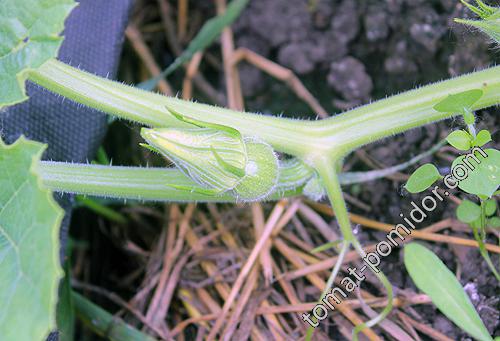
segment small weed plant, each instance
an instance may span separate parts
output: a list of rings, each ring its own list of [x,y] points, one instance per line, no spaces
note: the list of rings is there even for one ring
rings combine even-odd
[[[341,170],[345,156],[364,145],[453,116],[462,116],[466,129],[452,132],[446,140],[457,150],[464,151],[487,144],[492,138],[486,129],[476,133],[474,111],[500,104],[500,67],[496,66],[399,94],[319,121],[297,120],[236,111],[163,96],[92,75],[56,60],[65,18],[76,4],[71,0],[36,1],[32,0],[2,0],[0,4],[0,108],[14,105],[27,99],[24,83],[28,80],[69,99],[117,117],[144,125],[141,134],[145,141],[144,146],[166,157],[175,164],[175,168],[120,167],[40,161],[45,145],[21,138],[10,146],[0,141],[0,289],[0,340],[43,340],[55,327],[55,310],[62,271],[59,258],[59,227],[63,213],[52,197],[52,191],[106,197],[175,202],[246,202],[270,200],[304,194],[316,199],[326,195],[330,201],[342,234],[342,240],[330,242],[338,248],[339,257],[325,288],[325,293],[333,284],[348,251],[353,247],[363,259],[366,255],[352,228],[341,188],[347,177]],[[430,296],[438,308],[460,327],[479,340],[492,340],[459,282],[434,254],[421,245],[411,243],[405,247],[405,263],[411,276],[419,288]],[[459,188],[473,196],[471,200],[463,200],[457,210],[457,217],[470,226],[480,246],[481,253],[498,279],[498,274],[484,246],[487,228],[498,228],[498,217],[494,217],[496,206],[492,196],[497,194],[500,178],[500,158],[498,150],[485,148],[487,156],[466,179],[457,182]],[[480,19],[460,21],[486,32],[495,42],[499,40],[499,10],[478,1],[476,6],[465,3]],[[442,177],[435,166],[425,164],[415,172],[406,185],[407,191],[422,192]],[[392,309],[393,289],[383,272],[374,272],[387,291],[388,304],[376,317],[354,328],[353,338],[383,320]],[[203,29],[197,42],[213,40],[217,36]],[[234,19],[226,16],[223,26],[220,21],[210,23],[220,31]],[[235,0],[227,10],[242,9],[247,1]],[[191,45],[177,64],[181,64],[195,52]],[[225,305],[220,313],[223,317],[231,308]],[[210,337],[216,337],[217,328],[213,328]]]

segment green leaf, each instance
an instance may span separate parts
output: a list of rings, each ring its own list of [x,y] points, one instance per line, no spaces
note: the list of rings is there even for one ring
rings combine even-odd
[[[483,91],[479,89],[474,89],[459,93],[450,95],[446,98],[434,106],[434,109],[439,112],[454,113],[463,113],[465,109],[469,109],[483,96]]]
[[[411,193],[418,193],[423,191],[430,187],[434,182],[441,178],[438,169],[432,164],[427,163],[421,166],[411,175],[404,187]]]
[[[0,5],[0,108],[27,100],[24,84],[30,71],[39,67],[48,60],[56,56],[63,39],[59,34],[64,29],[64,20],[76,5],[73,0],[1,0]]]
[[[37,174],[38,161],[45,147],[40,143],[29,141],[22,137],[9,147],[0,140],[0,303],[0,333],[2,341],[19,341],[44,340],[48,333],[55,328],[55,319],[58,285],[62,272],[59,261],[59,228],[63,215],[63,211],[54,200],[50,191],[44,188]]]
[[[448,135],[446,139],[449,144],[455,148],[462,151],[469,150],[471,146],[472,140],[472,136],[467,132],[463,130],[457,130],[452,132]]]
[[[460,156],[453,161],[452,166],[452,175],[454,169],[457,167],[467,170],[466,178],[460,181],[459,182],[458,187],[462,190],[468,193],[490,198],[500,185],[500,151],[493,149],[487,149],[483,151],[487,157],[481,155],[481,151],[479,148],[475,148],[468,154]],[[461,170],[459,174],[463,174]],[[458,166],[460,164],[463,166]]]
[[[475,338],[482,341],[491,341],[492,339],[466,293],[454,275],[432,251],[421,245],[416,243],[412,243],[404,246],[404,260],[405,266],[413,281],[419,289],[429,296],[439,310],[459,327],[466,332]]]
[[[496,201],[492,199],[490,199],[485,201],[485,212],[486,216],[492,216],[495,212],[497,208]]]
[[[479,131],[476,137],[473,142],[473,146],[477,146],[481,147],[487,143],[491,141],[492,141],[490,132],[486,130],[483,130]]]
[[[243,10],[248,4],[249,0],[233,0],[227,7],[225,13],[207,21],[195,37],[189,44],[187,48],[183,51],[181,55],[176,58],[172,64],[171,64],[158,76],[139,84],[140,88],[151,91],[157,84],[159,80],[169,75],[183,64],[191,59],[195,53],[203,50],[212,44],[213,41],[220,35],[224,28],[232,24],[240,15]]]
[[[457,208],[456,213],[458,219],[463,222],[469,224],[475,221],[480,218],[481,214],[481,208],[476,204],[468,200],[463,200]]]
[[[495,228],[500,228],[500,217],[493,217],[487,220],[487,226],[489,226]]]

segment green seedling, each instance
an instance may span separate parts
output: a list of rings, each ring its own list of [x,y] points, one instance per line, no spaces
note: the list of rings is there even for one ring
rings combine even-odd
[[[452,176],[464,176],[458,180],[458,188],[469,194],[475,195],[480,202],[481,207],[468,200],[464,200],[457,208],[457,218],[471,226],[475,238],[479,245],[481,254],[496,277],[500,282],[500,277],[484,245],[484,241],[488,224],[496,225],[497,219],[489,220],[487,212],[491,211],[494,200],[490,199],[497,190],[500,184],[500,151],[490,148],[483,150],[475,147],[482,147],[491,141],[491,134],[486,130],[481,130],[477,135],[474,125],[475,119],[471,107],[480,100],[483,93],[479,90],[473,90],[450,96],[434,106],[435,109],[442,112],[455,111],[463,116],[468,131],[458,130],[451,132],[446,139],[449,144],[460,151],[472,151],[468,154],[459,156],[451,163]],[[417,169],[410,177],[405,187],[410,193],[417,193],[425,191],[438,180],[442,178],[435,165],[425,164]]]
[[[421,166],[412,174],[405,185],[406,190],[412,193],[418,193],[422,192],[426,190],[433,184],[438,180],[442,178],[436,166],[428,163]]]
[[[500,67],[494,67],[420,88],[381,100],[320,121],[298,120],[241,112],[162,96],[93,75],[54,60],[62,39],[59,35],[63,28],[64,19],[76,4],[70,0],[37,1],[33,0],[2,0],[0,7],[0,109],[26,100],[24,81],[28,80],[69,99],[115,116],[144,125],[143,135],[150,148],[173,161],[176,168],[155,168],[123,167],[39,161],[43,145],[21,139],[12,146],[0,145],[0,181],[4,190],[0,192],[0,300],[3,304],[0,311],[0,334],[3,340],[43,340],[55,326],[56,289],[61,273],[58,256],[58,230],[62,213],[51,197],[49,189],[53,191],[118,198],[164,201],[233,202],[239,201],[272,200],[306,193],[317,198],[326,194],[332,204],[342,235],[338,260],[327,283],[326,291],[333,284],[348,251],[353,247],[362,257],[366,255],[352,230],[341,188],[342,184],[375,179],[386,173],[379,171],[368,174],[341,174],[340,170],[347,155],[366,144],[447,118],[462,114],[472,139],[468,146],[481,145],[492,139],[487,133],[475,133],[473,111],[500,104]],[[392,287],[383,272],[375,273],[387,292],[388,304],[376,317],[354,328],[353,337],[384,319],[391,311],[393,298]],[[487,210],[484,196],[490,196],[498,189],[492,185],[498,177],[498,155],[495,151],[489,158],[494,162],[478,172],[494,182],[476,193],[482,200],[482,212]],[[237,0],[230,4],[231,15],[212,21],[212,31],[203,33],[210,41],[241,12],[248,1]],[[425,182],[407,185],[407,190],[420,190],[439,179],[439,173],[427,166],[422,172]],[[201,39],[175,62],[176,67],[188,59],[195,50],[205,48],[205,41]],[[80,313],[92,310],[78,296],[74,296],[75,307]],[[478,11],[483,11],[490,23],[496,12],[480,3]],[[475,322],[477,328],[468,332],[487,339]],[[284,161],[278,161],[277,154],[283,155]],[[13,282],[13,278],[22,278],[21,283]],[[120,328],[126,331],[128,326],[121,324]],[[450,295],[449,300],[459,299]]]
[[[412,243],[405,246],[404,251],[404,262],[407,270],[417,287],[429,296],[438,309],[459,327],[478,340],[485,341],[493,341],[470,300],[455,276],[435,254],[425,247],[417,243]]]

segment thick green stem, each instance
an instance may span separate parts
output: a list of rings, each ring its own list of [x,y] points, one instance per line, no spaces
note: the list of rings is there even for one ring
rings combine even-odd
[[[346,243],[353,243],[356,239],[352,231],[351,225],[349,220],[347,208],[343,196],[339,177],[335,169],[338,167],[338,161],[327,157],[325,158],[315,159],[315,167],[322,180],[326,190],[341,231],[343,238]]]
[[[302,142],[307,139],[309,128],[313,122],[300,122],[289,119],[240,112],[228,109],[191,102],[146,91],[96,76],[72,67],[56,60],[50,60],[36,71],[31,73],[29,79],[46,88],[70,99],[127,120],[136,121],[149,126],[162,127],[179,127],[187,125],[170,114],[167,108],[170,108],[183,115],[201,121],[230,126],[240,131],[243,135],[261,138],[272,145],[278,150],[294,154],[307,152]]]
[[[353,233],[350,223],[347,208],[343,197],[339,179],[336,170],[340,165],[339,161],[334,160],[327,158],[315,159],[316,168],[323,181],[325,187],[338,223],[340,227],[344,240],[345,245],[352,244],[362,258],[367,257],[359,242]],[[382,272],[374,272],[374,273],[387,291],[388,301],[387,305],[380,314],[371,320],[355,327],[353,331],[353,340],[357,340],[357,334],[365,328],[373,326],[381,321],[389,314],[392,309],[393,303],[393,292],[391,284]]]
[[[216,196],[206,195],[195,189],[204,189],[177,169],[171,168],[153,168],[109,166],[42,161],[38,166],[39,173],[45,185],[54,191],[118,198],[156,201],[195,202],[235,202],[236,198],[227,192]],[[278,186],[277,191],[267,199],[272,200],[287,196],[292,196],[300,194],[302,186],[291,188]],[[291,180],[293,168],[286,168],[284,172],[286,180]],[[179,188],[188,188],[193,190],[183,189]],[[283,183],[287,186],[288,182]]]
[[[211,197],[199,193],[200,191],[181,190],[178,186],[186,186],[193,189],[203,189],[177,169],[133,167],[123,167],[53,162],[43,162],[39,163],[39,170],[45,185],[54,191],[120,198],[163,201],[203,201],[234,202],[235,198],[230,195]],[[275,199],[300,194],[303,187],[314,174],[314,170],[299,160],[295,158],[281,162],[278,183],[273,193],[268,199]],[[366,182],[386,176],[402,170],[438,150],[442,144],[441,142],[429,150],[401,164],[384,169],[364,172],[349,172],[338,174],[341,185]],[[172,183],[176,188],[167,185]]]
[[[78,102],[129,120],[137,121],[152,126],[184,126],[185,124],[170,115],[167,108],[171,108],[184,115],[198,120],[230,126],[240,131],[243,135],[257,137],[271,144],[277,150],[301,157],[307,160],[326,153],[342,156],[356,148],[373,141],[439,120],[451,117],[452,113],[442,113],[434,110],[433,106],[450,94],[454,94],[473,89],[483,89],[484,95],[471,109],[475,110],[500,103],[500,66],[494,67],[427,86],[366,105],[322,121],[293,120],[269,116],[249,114],[187,101],[148,92],[95,76],[52,59],[30,75],[29,79],[53,91]]]
[[[348,152],[365,144],[414,128],[453,116],[455,114],[438,112],[432,107],[449,95],[463,92],[468,90],[479,89],[483,90],[483,95],[479,101],[474,104],[472,110],[476,110],[500,103],[500,65],[481,71],[450,79],[410,91],[354,109],[332,118],[322,124],[322,128],[316,133],[322,137],[317,141],[322,145],[338,147],[334,152],[339,155],[344,155]]]

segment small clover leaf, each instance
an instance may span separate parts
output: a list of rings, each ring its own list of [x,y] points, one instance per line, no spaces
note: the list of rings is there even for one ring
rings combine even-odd
[[[446,139],[448,143],[456,149],[464,151],[469,150],[473,141],[473,137],[467,132],[463,130],[456,130],[449,134]]]
[[[465,178],[459,181],[458,187],[462,190],[468,193],[478,195],[481,199],[490,198],[500,185],[500,151],[493,149],[487,149],[483,151],[479,148],[474,148],[470,154],[460,156],[453,161],[452,170],[462,163],[461,172],[465,172]]]
[[[481,147],[492,140],[490,132],[486,130],[482,130],[477,133],[476,137],[473,141],[473,146],[477,146]]]
[[[434,182],[441,178],[438,169],[432,164],[427,163],[421,166],[411,175],[407,182],[405,186],[406,190],[411,193],[419,193],[425,190],[431,186]]]
[[[496,201],[492,199],[488,199],[490,200],[486,200],[484,204],[485,206],[485,213],[487,217],[492,216],[495,212],[497,208]]]
[[[73,0],[56,0],[50,1],[28,0],[1,0],[0,5],[0,108],[27,100],[24,84],[30,71],[38,68],[47,61],[56,56],[63,39],[59,34],[63,29],[65,19],[76,4]]]
[[[456,212],[457,218],[461,221],[465,223],[470,224],[479,219],[481,215],[481,208],[476,204],[468,200],[463,200],[457,208]]]
[[[498,217],[493,217],[487,220],[487,225],[493,228],[500,228],[500,218]]]
[[[459,93],[450,95],[435,105],[434,109],[439,112],[452,113],[459,113],[463,114],[467,112],[470,113],[470,108],[483,96],[483,91],[479,89],[474,89]],[[474,122],[465,122],[469,124]]]

